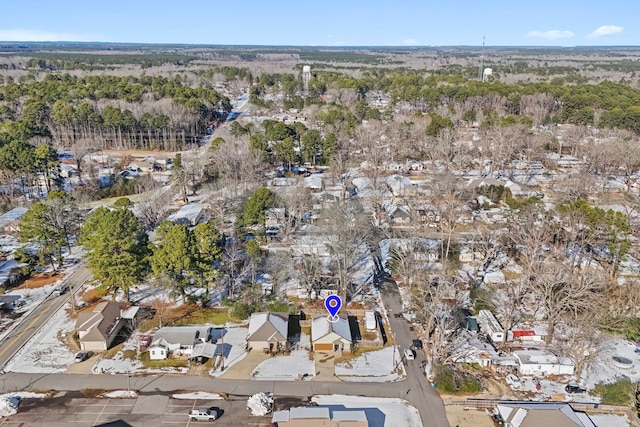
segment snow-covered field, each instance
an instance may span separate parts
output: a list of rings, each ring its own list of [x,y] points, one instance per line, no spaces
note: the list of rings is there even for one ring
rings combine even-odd
[[[16,355],[6,366],[4,370],[15,372],[48,373],[64,372],[70,365],[74,363],[74,354],[58,337],[62,338],[73,333],[75,326],[75,321],[68,316],[66,310],[68,303],[52,317],[40,330]]]
[[[602,382],[606,383],[615,381],[616,377],[627,376],[634,383],[640,381],[640,353],[635,353],[637,346],[630,342],[619,339],[612,339],[599,354],[597,360],[585,369],[582,375],[581,381],[588,389],[592,389],[596,384]],[[621,356],[630,360],[634,363],[628,368],[624,368],[614,364],[612,356]]]
[[[406,401],[401,399],[389,398],[373,398],[347,395],[320,395],[318,396],[313,396],[311,400],[319,406],[328,407],[332,410],[359,409],[364,410],[370,427],[395,427],[399,426],[408,427],[423,427],[421,418],[417,409]]]
[[[398,349],[391,346],[380,350],[367,352],[356,358],[352,359],[347,362],[336,364],[335,369],[335,375],[344,381],[353,382],[360,382],[364,381],[381,382],[397,381],[403,378],[405,370],[403,364],[400,362],[401,356]],[[399,369],[403,372],[402,377],[398,372]]]
[[[250,375],[258,380],[295,380],[302,376],[307,375],[304,379],[311,379],[315,374],[315,367],[314,360],[309,358],[309,351],[304,348],[299,350],[293,350],[289,355],[275,356],[259,364]]]

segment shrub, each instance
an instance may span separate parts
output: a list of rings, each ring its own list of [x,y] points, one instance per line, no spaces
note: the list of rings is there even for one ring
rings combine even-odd
[[[451,394],[461,394],[476,393],[482,391],[482,385],[479,379],[469,373],[459,372],[448,366],[441,366],[437,368],[434,382],[436,383],[436,388],[443,392]]]
[[[626,406],[631,404],[634,394],[635,386],[628,377],[622,377],[615,382],[606,384],[604,383],[598,383],[590,394],[601,397],[601,404]]]

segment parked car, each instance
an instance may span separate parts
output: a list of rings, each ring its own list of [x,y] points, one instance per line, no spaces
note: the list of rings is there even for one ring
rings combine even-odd
[[[75,363],[83,362],[84,361],[90,358],[93,354],[93,352],[87,351],[83,352],[80,352],[76,354],[75,359]]]
[[[423,348],[423,344],[421,340],[419,339],[414,339],[413,342],[413,347],[418,350],[422,350]]]
[[[54,296],[59,296],[65,294],[70,289],[68,284],[64,283],[66,284],[62,284],[56,287],[53,292]]]
[[[200,408],[198,409],[193,409],[189,411],[189,416],[192,421],[205,420],[209,421],[213,421],[217,419],[220,411],[216,408]]]
[[[570,384],[565,387],[565,391],[568,393],[574,394],[577,393],[585,393],[586,391],[586,389],[578,385],[577,385]]]
[[[416,355],[415,351],[412,349],[405,349],[404,352],[405,358],[408,360],[414,360]]]

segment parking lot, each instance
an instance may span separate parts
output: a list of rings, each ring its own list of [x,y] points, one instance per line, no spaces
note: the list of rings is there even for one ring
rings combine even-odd
[[[181,427],[207,425],[207,421],[191,421],[187,415],[190,409],[201,408],[218,407],[222,413],[221,417],[214,422],[216,426],[242,426],[268,427],[271,418],[270,414],[262,417],[252,416],[246,408],[246,397],[231,397],[227,400],[190,400],[175,399],[162,395],[145,395],[132,399],[87,398],[70,393],[64,396],[45,399],[24,399],[17,414],[0,420],[0,426],[43,426],[52,427],[73,426],[148,427],[161,425]]]

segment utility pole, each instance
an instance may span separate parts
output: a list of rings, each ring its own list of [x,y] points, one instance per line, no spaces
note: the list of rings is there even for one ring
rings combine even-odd
[[[222,344],[221,345],[222,348],[221,353],[222,360],[221,365],[221,371],[224,371],[224,362],[225,358],[224,351],[225,353],[224,340],[224,332],[221,337]]]
[[[484,64],[484,54],[485,40],[485,36],[483,36],[483,41],[481,51],[481,62],[480,64],[478,77],[479,81],[483,81],[484,80],[483,76]]]

